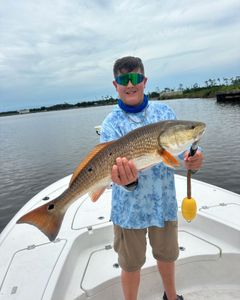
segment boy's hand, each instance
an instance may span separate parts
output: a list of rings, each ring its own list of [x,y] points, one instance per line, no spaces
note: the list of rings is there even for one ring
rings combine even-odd
[[[186,169],[189,170],[199,170],[201,168],[203,161],[203,155],[201,151],[197,150],[197,151],[194,156],[189,156],[189,151],[186,151],[184,155],[184,164]]]
[[[134,182],[137,181],[138,176],[138,172],[132,160],[130,160],[128,161],[124,156],[123,158],[119,157],[116,159],[116,163],[117,164],[113,165],[111,177],[113,182],[119,185],[124,186],[125,186]]]

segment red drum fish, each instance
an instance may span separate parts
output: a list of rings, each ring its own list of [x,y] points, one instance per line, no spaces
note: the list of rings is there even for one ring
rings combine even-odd
[[[199,140],[204,133],[206,125],[201,122],[174,120],[162,121],[141,127],[130,132],[117,140],[97,145],[79,164],[72,176],[68,187],[61,195],[45,204],[31,211],[20,218],[16,223],[27,223],[35,226],[43,232],[51,241],[55,239],[60,229],[65,214],[69,206],[80,197],[88,192],[91,198],[94,202],[99,198],[106,188],[111,182],[111,174],[112,168],[118,157],[125,157],[129,160],[133,161],[139,171],[152,166],[161,162],[171,167],[177,167],[179,163],[175,156],[187,149],[193,143]]]

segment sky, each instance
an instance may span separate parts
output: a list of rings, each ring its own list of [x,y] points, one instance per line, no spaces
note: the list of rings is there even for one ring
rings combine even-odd
[[[118,97],[112,83],[112,67],[115,60],[121,57],[129,55],[139,57],[143,60],[148,81],[146,92],[161,90],[167,87],[177,89],[181,83],[185,87],[190,87],[196,83],[204,86],[206,80],[211,79],[236,77],[240,75],[240,20],[239,16],[240,0],[146,0],[124,0],[118,1],[100,0],[0,0],[0,112],[26,108],[33,108],[53,105],[57,103],[75,103],[83,101],[98,100],[109,96]]]

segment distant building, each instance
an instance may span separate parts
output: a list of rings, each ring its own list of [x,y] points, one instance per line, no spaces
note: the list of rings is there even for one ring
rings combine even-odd
[[[160,96],[169,97],[178,96],[179,94],[179,96],[183,94],[183,91],[177,90],[179,91],[164,91],[160,93]]]
[[[19,110],[18,113],[21,114],[26,114],[30,113],[30,110],[28,109],[21,109],[23,110]]]

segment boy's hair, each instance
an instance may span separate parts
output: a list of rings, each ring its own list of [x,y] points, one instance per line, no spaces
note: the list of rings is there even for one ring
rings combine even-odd
[[[114,64],[113,69],[114,76],[115,78],[120,74],[118,73],[127,72],[131,72],[136,69],[139,69],[144,76],[144,67],[141,59],[137,57],[130,56],[126,56],[116,60]]]

